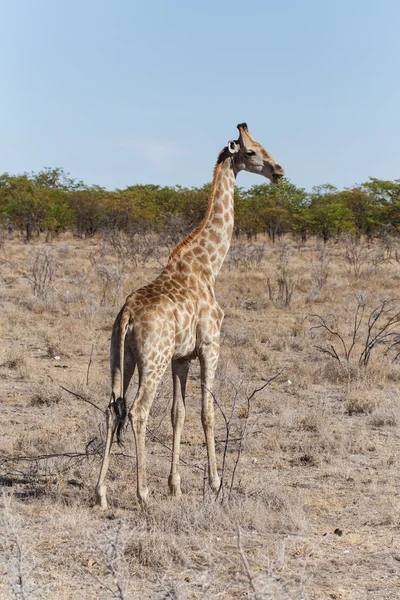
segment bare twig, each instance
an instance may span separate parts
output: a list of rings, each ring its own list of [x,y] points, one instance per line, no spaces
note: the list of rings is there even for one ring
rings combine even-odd
[[[77,393],[70,390],[63,386],[64,385],[59,384],[59,385],[63,390],[77,398],[89,404],[104,414],[106,412],[97,405],[80,394]]]
[[[3,492],[2,501],[2,521],[0,529],[0,544],[2,548],[2,555],[7,565],[4,575],[6,572],[14,600],[27,600],[39,597],[35,592],[42,591],[48,587],[48,583],[36,585],[32,585],[35,578],[34,573],[38,565],[34,557],[32,550],[32,540],[24,531],[18,518],[14,516],[11,510],[11,503],[10,499],[5,492]],[[41,598],[45,596],[40,595]]]
[[[15,456],[14,457],[0,456],[0,464],[5,464],[9,462],[28,462],[45,460],[55,458],[70,458],[85,457],[98,454],[100,452],[97,450],[90,452],[71,452],[57,453],[37,455]]]
[[[226,462],[226,456],[230,440],[230,435],[231,423],[237,403],[237,399],[242,385],[242,382],[236,389],[233,403],[229,419],[226,415],[220,404],[212,391],[206,387],[202,381],[196,377],[195,378],[207,391],[212,396],[213,400],[220,411],[225,423],[226,435],[224,446],[223,461],[221,472],[221,482],[220,487],[217,493],[216,500],[222,493],[222,502],[224,498],[223,493],[224,476],[223,478]],[[242,429],[240,437],[234,441],[239,441],[239,446],[231,478],[228,496],[228,500],[230,499],[232,492],[237,469],[242,451],[243,442],[247,427],[251,406],[251,402],[255,395],[263,390],[271,383],[279,377],[283,373],[283,368],[277,374],[268,379],[259,387],[254,389],[250,394],[246,396],[247,406],[247,414],[244,425]]]
[[[230,441],[230,435],[231,423],[236,407],[238,395],[240,390],[242,386],[242,381],[239,386],[236,388],[231,411],[229,418],[228,420],[222,408],[218,402],[215,397],[214,399],[222,415],[225,422],[226,431],[226,435],[224,444],[223,457],[221,471],[221,482],[220,487],[217,494],[217,499],[221,492],[223,500],[223,489],[225,469],[226,463],[226,459],[228,448]]]
[[[125,546],[128,533],[121,523],[120,523],[114,536],[105,533],[105,539],[103,543],[98,539],[96,544],[104,558],[104,562],[107,569],[113,578],[115,589],[113,589],[104,581],[97,576],[93,578],[100,583],[112,594],[112,598],[119,600],[127,600],[125,589],[125,584],[124,579],[120,571],[123,570],[125,561],[124,556]]]
[[[94,344],[92,344],[90,356],[88,365],[87,369],[86,382],[87,387],[89,384],[89,377],[90,369],[92,362],[93,352],[94,348]]]
[[[148,429],[148,434],[150,438],[158,443],[167,449],[172,453],[172,448],[166,444],[160,439],[156,436],[154,434],[152,430]],[[203,469],[204,468],[198,466],[198,465],[191,464],[187,462],[181,458],[179,458],[179,460],[182,464],[191,468],[194,468],[202,471]]]
[[[263,390],[271,383],[279,377],[282,374],[283,370],[282,368],[278,373],[270,378],[261,386],[253,390],[250,395],[247,396],[247,413],[242,431],[234,467],[232,473],[230,488],[229,489],[228,500],[230,500],[232,492],[237,469],[241,455],[242,451],[243,443],[245,436],[247,428],[249,418],[251,410],[251,402],[255,395]]]
[[[257,593],[257,591],[247,558],[243,548],[241,530],[239,523],[237,523],[237,529],[238,549],[245,571],[251,588],[254,594],[255,600],[261,600],[261,597]]]

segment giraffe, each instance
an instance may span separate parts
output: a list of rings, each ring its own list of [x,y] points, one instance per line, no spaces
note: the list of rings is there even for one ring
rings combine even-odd
[[[181,479],[178,470],[181,434],[185,416],[185,390],[191,360],[198,357],[200,364],[202,405],[201,416],[206,443],[208,464],[208,480],[212,489],[217,492],[220,486],[220,478],[217,471],[214,436],[214,409],[211,391],[219,357],[221,326],[224,314],[215,297],[215,281],[229,249],[234,223],[234,188],[237,172],[244,170],[265,176],[273,183],[278,183],[285,171],[266,150],[252,138],[246,123],[238,124],[239,136],[236,141],[230,141],[220,153],[214,169],[213,182],[206,215],[200,225],[178,244],[171,254],[166,267],[154,281],[129,295],[113,326],[110,354],[112,393],[106,413],[107,434],[103,460],[96,488],[96,499],[101,508],[107,508],[105,479],[109,464],[111,448],[115,434],[119,443],[127,415],[133,430],[136,448],[137,478],[137,495],[140,503],[146,504],[148,493],[145,454],[145,439],[148,416],[159,383],[169,363],[172,367],[173,397],[171,416],[173,435],[171,467],[168,482],[170,494],[181,497]],[[136,366],[138,370],[139,386],[132,407],[127,411],[126,392]]]

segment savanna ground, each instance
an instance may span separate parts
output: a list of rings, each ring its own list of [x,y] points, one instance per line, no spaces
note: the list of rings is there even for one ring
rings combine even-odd
[[[171,380],[167,372],[152,409],[147,442],[151,497],[147,509],[136,504],[133,433],[127,428],[124,447],[115,447],[108,479],[109,511],[93,511],[93,492],[100,466],[105,427],[103,411],[109,399],[108,353],[112,323],[128,292],[155,278],[169,253],[150,235],[132,248],[121,238],[81,240],[67,234],[47,244],[43,239],[26,244],[16,235],[4,235],[0,255],[1,346],[0,350],[2,523],[0,529],[0,597],[6,599],[194,599],[235,598],[387,600],[400,597],[400,357],[396,357],[399,302],[388,303],[370,331],[386,344],[372,344],[369,360],[363,361],[369,317],[382,301],[399,298],[400,268],[399,242],[389,239],[355,245],[350,239],[324,245],[313,239],[301,245],[290,237],[276,243],[235,241],[217,284],[217,297],[225,312],[221,356],[215,389],[217,454],[224,485],[217,500],[204,484],[206,453],[200,418],[199,368],[192,362],[181,456],[182,500],[171,499],[167,492],[171,439]],[[361,322],[351,347],[357,307]],[[345,343],[328,331],[337,327]],[[129,396],[134,398],[136,379]]]

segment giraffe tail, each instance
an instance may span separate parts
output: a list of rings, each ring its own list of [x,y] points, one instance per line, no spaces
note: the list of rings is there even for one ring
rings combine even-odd
[[[118,445],[121,446],[123,445],[123,431],[125,424],[127,414],[127,410],[126,399],[120,397],[115,401],[113,406],[117,421],[116,437]]]
[[[122,446],[123,443],[122,436],[127,414],[127,406],[124,387],[124,364],[125,338],[129,327],[130,315],[126,309],[122,311],[119,329],[119,356],[120,378],[120,394],[116,401],[113,404],[117,422],[117,427],[116,431],[117,443]]]

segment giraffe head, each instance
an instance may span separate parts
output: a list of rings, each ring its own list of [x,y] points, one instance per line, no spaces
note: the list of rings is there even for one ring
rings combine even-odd
[[[249,131],[246,123],[242,123],[237,126],[239,131],[239,136],[238,140],[228,142],[227,150],[232,155],[235,165],[237,171],[243,170],[262,175],[266,177],[273,183],[278,183],[280,179],[284,176],[284,170],[266,150],[258,143],[254,140]]]

